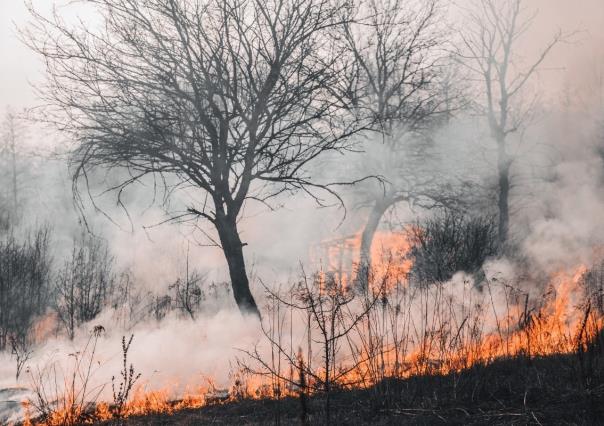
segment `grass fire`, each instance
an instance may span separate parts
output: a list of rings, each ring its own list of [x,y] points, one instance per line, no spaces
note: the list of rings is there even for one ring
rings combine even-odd
[[[0,5],[2,27],[0,105],[7,108],[0,126],[0,424],[15,426],[226,424],[265,425],[600,424],[604,422],[604,54],[604,5],[601,1],[497,0],[26,0]]]

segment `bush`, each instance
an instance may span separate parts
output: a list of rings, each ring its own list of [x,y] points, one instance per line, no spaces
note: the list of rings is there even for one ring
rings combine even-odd
[[[592,266],[592,267],[586,270],[581,280],[587,294],[588,300],[599,315],[604,315],[604,258]]]
[[[28,343],[30,330],[37,317],[45,313],[47,309],[50,280],[50,260],[48,252],[50,230],[44,227],[35,231],[22,241],[18,241],[12,233],[0,241],[0,350],[6,350],[8,343],[22,347]]]
[[[82,324],[92,320],[111,302],[111,297],[117,280],[113,265],[113,260],[105,244],[100,240],[91,236],[85,236],[74,242],[71,259],[65,262],[64,266],[58,273],[55,284],[56,298],[55,308],[59,319],[63,325],[70,339],[74,338],[75,330]]]
[[[410,255],[414,262],[411,272],[411,277],[421,283],[441,282],[450,280],[455,273],[459,271],[470,273],[477,273],[486,259],[496,254],[498,250],[497,237],[497,226],[493,217],[485,216],[466,216],[448,210],[438,216],[428,219],[423,223],[419,223],[410,230],[410,238],[413,245]]]

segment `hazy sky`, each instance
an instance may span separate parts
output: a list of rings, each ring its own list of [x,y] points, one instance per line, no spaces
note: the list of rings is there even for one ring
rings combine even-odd
[[[526,7],[539,9],[539,13],[527,47],[527,56],[532,48],[543,44],[558,28],[567,31],[581,31],[575,38],[577,42],[571,45],[561,45],[552,55],[540,77],[548,88],[551,96],[556,96],[564,84],[575,86],[584,93],[590,91],[584,86],[591,86],[598,72],[604,73],[604,0],[525,0]],[[39,80],[42,74],[41,62],[19,42],[15,33],[15,25],[21,26],[28,21],[28,13],[22,0],[0,0],[0,110],[9,105],[19,108],[31,105],[36,101],[29,83]],[[56,0],[32,0],[35,7],[47,11]]]

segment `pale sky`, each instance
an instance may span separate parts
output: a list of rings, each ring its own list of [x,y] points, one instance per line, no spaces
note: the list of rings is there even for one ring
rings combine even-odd
[[[589,93],[593,92],[593,81],[597,79],[598,73],[604,74],[604,0],[525,0],[525,5],[530,8],[536,8],[540,11],[529,39],[526,54],[530,55],[532,49],[543,44],[559,29],[567,32],[580,31],[575,38],[577,42],[571,45],[561,45],[554,51],[540,75],[544,85],[548,88],[550,98],[558,95],[564,84],[572,87],[572,92]],[[0,0],[0,111],[9,105],[17,109],[35,104],[35,97],[29,82],[39,81],[43,71],[40,61],[19,42],[15,33],[15,24],[22,27],[27,21],[29,16],[22,0]],[[48,11],[57,0],[32,0],[36,8]]]

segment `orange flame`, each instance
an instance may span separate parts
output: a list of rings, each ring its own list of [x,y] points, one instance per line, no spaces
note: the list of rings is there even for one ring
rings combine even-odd
[[[400,279],[405,280],[413,265],[412,260],[407,255],[413,246],[406,231],[398,232],[376,231],[372,243],[370,253],[372,274],[382,278],[387,277],[387,287],[392,288],[402,283]],[[349,288],[357,271],[360,260],[360,255],[362,232],[351,236],[339,239],[324,241],[315,248],[311,254],[313,263],[323,263],[323,273],[332,274],[343,288]]]
[[[340,386],[358,387],[371,386],[386,377],[404,378],[422,374],[446,374],[459,371],[478,364],[487,364],[496,359],[521,355],[531,357],[571,353],[578,350],[585,350],[604,326],[604,314],[591,307],[591,296],[582,281],[587,268],[581,265],[569,271],[563,270],[553,274],[543,296],[530,301],[529,294],[502,282],[488,281],[478,290],[473,283],[464,283],[462,288],[450,288],[451,283],[416,288],[408,285],[407,278],[412,265],[408,255],[412,245],[404,233],[377,232],[372,249],[372,267],[375,278],[388,284],[377,290],[383,293],[384,303],[363,319],[355,330],[362,336],[356,350],[352,349],[347,359],[353,367],[341,366],[347,373],[339,376]],[[181,398],[175,398],[171,389],[147,390],[139,385],[121,412],[123,417],[160,413],[171,414],[178,410],[195,408],[246,398],[278,398],[297,395],[300,391],[294,384],[294,373],[290,373],[290,381],[282,377],[250,376],[243,379],[238,375],[231,389],[217,389],[210,378],[208,385],[186,390]],[[360,234],[337,241],[323,244],[326,272],[336,274],[344,288],[349,287],[359,259]],[[96,420],[109,420],[115,416],[115,408],[106,403],[99,403],[92,417]],[[42,424],[50,425],[68,424],[69,414],[59,410]],[[317,367],[315,377],[321,377],[321,369]],[[25,424],[31,424],[28,413]]]

